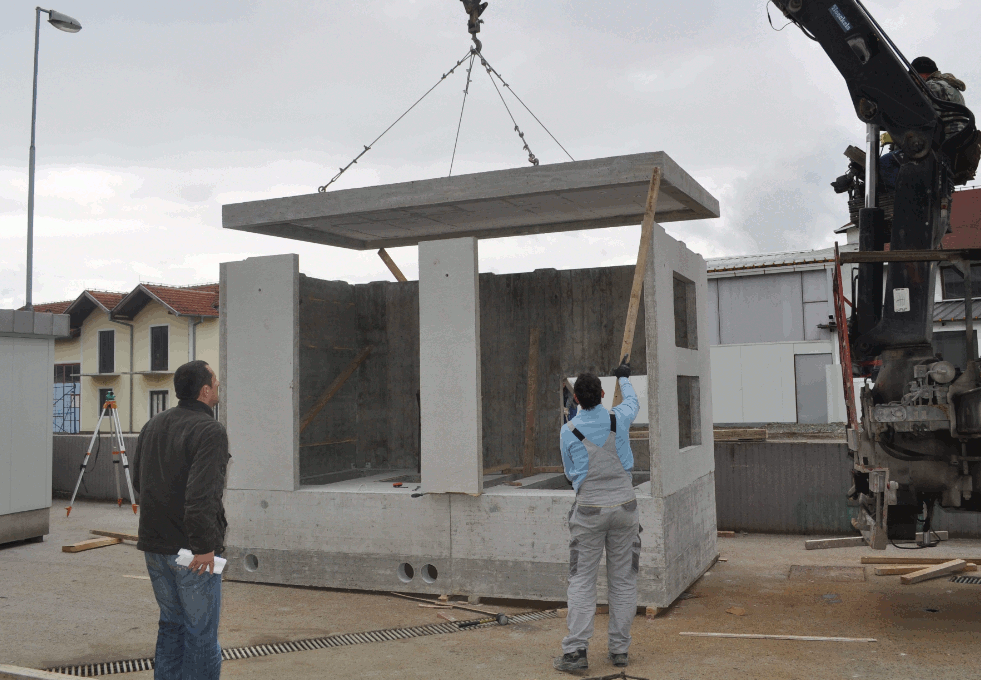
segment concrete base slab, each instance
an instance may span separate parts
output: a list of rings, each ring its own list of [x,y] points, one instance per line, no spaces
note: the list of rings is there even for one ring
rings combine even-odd
[[[42,508],[29,511],[0,515],[0,544],[42,537],[49,533],[49,524],[50,508]]]

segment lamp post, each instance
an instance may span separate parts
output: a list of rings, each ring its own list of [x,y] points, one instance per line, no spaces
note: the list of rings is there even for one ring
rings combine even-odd
[[[81,30],[81,25],[77,20],[53,10],[46,10],[36,6],[36,21],[34,63],[32,113],[31,138],[29,168],[28,219],[27,240],[26,307],[29,311],[33,308],[32,301],[33,240],[34,187],[35,165],[35,139],[39,37],[40,15],[43,11],[49,15],[48,22],[60,30],[71,33],[76,33]]]

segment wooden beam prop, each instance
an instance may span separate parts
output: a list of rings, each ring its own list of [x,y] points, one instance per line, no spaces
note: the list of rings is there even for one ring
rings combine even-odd
[[[399,282],[406,282],[407,279],[394,261],[384,248],[381,248],[378,252],[379,256],[387,266],[392,273]]]
[[[825,637],[819,636],[781,635],[755,634],[719,633],[681,632],[680,635],[694,637],[727,638],[757,639],[766,640],[809,641],[848,642],[859,642],[863,643],[878,642],[873,638]]]
[[[887,565],[874,567],[874,572],[876,576],[904,575],[911,574],[928,568],[932,565],[917,564],[919,565]],[[958,573],[963,572],[977,572],[978,568],[976,564],[965,563]]]
[[[902,584],[907,585],[913,584],[947,575],[962,570],[966,563],[964,560],[955,559],[941,564],[930,566],[910,574],[901,576],[900,580]]]
[[[638,256],[629,301],[623,339],[617,360],[618,364],[623,357],[631,353],[646,269],[648,252],[650,248],[656,207],[661,180],[661,168],[655,168],[652,174],[642,226]],[[613,406],[618,405],[623,401],[618,379],[614,393]]]
[[[530,334],[529,354],[527,370],[526,417],[524,439],[523,462],[523,472],[526,477],[534,474],[534,460],[536,432],[535,426],[537,410],[537,396],[538,374],[540,330],[536,327],[532,327]]]
[[[714,429],[714,441],[763,441],[767,440],[767,430],[764,428],[725,428],[723,429]]]
[[[62,546],[62,551],[68,553],[75,553],[97,548],[118,544],[122,542],[120,538],[102,537],[101,538],[91,539],[68,545]]]
[[[968,563],[981,564],[981,557],[965,557],[961,558],[951,557],[905,557],[863,556],[861,559],[861,564],[882,565],[934,565],[941,564],[955,560],[960,559]]]
[[[137,534],[132,534],[99,530],[90,530],[91,534],[98,536],[120,539],[122,541],[138,542],[139,538]]]
[[[369,355],[374,348],[370,344],[364,348],[329,386],[314,405],[307,413],[304,417],[299,428],[301,433],[307,428],[316,416],[330,400],[342,387],[360,365]]]

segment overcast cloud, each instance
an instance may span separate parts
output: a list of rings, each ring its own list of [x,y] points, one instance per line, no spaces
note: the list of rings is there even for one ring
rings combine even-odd
[[[76,35],[61,33],[42,21],[38,107],[34,301],[72,299],[85,287],[124,291],[144,280],[178,285],[217,281],[219,263],[254,255],[299,252],[302,271],[318,277],[359,282],[392,278],[373,251],[361,253],[221,230],[221,204],[314,192],[466,53],[470,44],[460,0],[334,0],[319,3],[258,0],[165,3],[58,0],[55,9],[77,18],[85,28]],[[863,143],[865,130],[854,114],[842,79],[819,47],[794,28],[773,32],[762,0],[621,1],[571,0],[546,2],[491,0],[481,34],[485,56],[577,160],[664,150],[721,201],[722,218],[664,225],[705,257],[829,246],[848,217],[844,197],[834,195],[828,183],[844,170],[843,148]],[[0,14],[0,307],[21,306],[24,296],[27,177],[35,3],[6,0]],[[459,69],[334,185],[347,188],[442,176],[448,171],[466,74]],[[981,4],[973,0],[882,0],[866,4],[909,58],[926,54],[968,83],[967,103],[976,108],[981,87]],[[626,264],[635,260],[639,228],[626,228],[480,241],[480,271],[504,272]],[[526,166],[528,160],[485,73],[475,68],[453,174]],[[543,163],[563,162],[565,155],[521,108],[512,108],[533,150]],[[416,248],[397,248],[391,253],[410,278],[416,274]],[[775,25],[786,23],[771,5]]]

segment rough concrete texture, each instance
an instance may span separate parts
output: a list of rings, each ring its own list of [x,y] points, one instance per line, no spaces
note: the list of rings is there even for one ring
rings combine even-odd
[[[421,479],[425,493],[458,493],[479,494],[483,487],[481,368],[477,238],[470,237],[420,243],[418,248],[419,268],[419,321],[421,432]]]
[[[498,237],[639,224],[643,219],[652,168],[662,168],[661,186],[655,216],[661,222],[719,217],[719,202],[663,152],[657,152],[483,173],[250,202],[223,206],[223,227],[348,248],[363,249],[412,245],[429,240],[465,237]]]
[[[859,564],[860,557],[873,552],[864,548],[804,551],[803,536],[750,535],[718,540],[725,562],[717,564],[665,613],[648,623],[641,615],[633,621],[630,676],[706,680],[730,677],[833,680],[844,678],[965,680],[976,677],[981,661],[981,589],[941,579],[903,587],[897,577],[879,577]],[[59,545],[88,538],[87,527],[135,532],[137,517],[110,504],[81,502],[69,521],[60,513],[52,513],[52,535],[42,543],[0,547],[0,662],[34,668],[145,657],[153,654],[157,610],[148,581],[128,576],[146,576],[142,556],[131,543],[75,554],[62,553]],[[564,633],[563,619],[546,620],[476,631],[224,662],[221,676],[227,680],[350,678],[421,678],[440,680],[492,677],[546,680],[571,677],[551,670],[550,662]],[[433,610],[384,594],[225,582],[219,639],[224,647],[282,642],[320,636],[440,622]],[[683,631],[872,637],[878,642],[863,644],[691,638],[678,635]],[[599,613],[589,655],[589,677],[615,673],[606,658],[606,615]],[[980,541],[952,540],[929,553],[981,557]],[[530,604],[486,602],[481,606],[512,612],[530,610]],[[151,680],[152,671],[122,676],[136,680]],[[745,610],[744,617],[725,613],[734,606]],[[890,546],[885,555],[908,555]],[[793,564],[812,568],[808,571],[795,570],[790,578]],[[841,568],[859,571],[857,581]]]
[[[364,346],[374,348],[366,360],[300,436],[301,484],[330,482],[330,474],[357,469],[419,470],[419,310],[418,283],[377,282],[354,285],[339,281],[326,281],[299,275],[299,308],[300,414],[304,414]],[[634,267],[618,267],[559,271],[551,269],[502,276],[488,273],[479,275],[483,460],[485,467],[522,464],[524,441],[530,329],[539,328],[540,332],[533,459],[537,466],[560,466],[559,433],[562,422],[561,386],[567,377],[586,371],[605,375],[617,364]],[[635,375],[646,373],[645,310],[641,305],[631,358]],[[635,440],[638,470],[649,470],[646,442]]]
[[[443,436],[445,448],[427,464],[424,451],[419,477],[409,468],[372,476],[374,469],[346,470],[328,465],[329,449],[317,458],[318,486],[304,486],[295,492],[275,484],[259,487],[254,471],[233,471],[261,459],[261,465],[286,480],[300,468],[288,441],[278,445],[250,417],[226,412],[233,455],[228,496],[230,578],[252,581],[376,589],[404,587],[421,592],[554,600],[564,598],[568,557],[566,520],[574,495],[558,474],[555,485],[522,480],[522,487],[482,487],[480,456],[466,446],[481,423],[476,404],[469,406],[459,394],[444,402],[437,378],[455,341],[470,372],[458,367],[449,378],[466,372],[466,384],[481,395],[476,338],[482,336],[475,293],[460,310],[450,300],[462,284],[449,286],[430,311],[420,302],[420,368],[423,397],[421,432]],[[706,324],[706,263],[655,225],[645,283],[645,330],[648,383],[650,481],[637,487],[644,536],[639,593],[643,605],[665,606],[706,569],[715,555],[715,515],[708,347],[695,341],[697,326]],[[282,309],[291,291],[314,291],[318,284],[301,285],[295,258],[256,258],[223,266],[223,282],[234,277],[249,284],[247,306],[234,298],[232,285],[224,304],[227,329],[246,323],[289,328]],[[287,385],[299,362],[300,346],[315,341],[316,324],[293,322],[294,342],[280,335],[267,351],[259,333],[250,340],[249,351],[227,356],[223,366],[226,384],[248,384],[258,361],[269,384]],[[476,242],[472,239],[420,247],[420,264],[434,263],[419,287],[427,288],[430,273],[437,279],[475,277]],[[548,344],[550,319],[582,320],[584,327],[624,302],[600,309],[586,290],[570,304],[559,298],[560,287],[542,293],[554,306],[553,315],[536,317]],[[526,348],[515,353],[515,343],[492,354],[498,376],[527,375]],[[681,448],[679,375],[702,382],[685,411],[695,440]],[[523,422],[523,412],[514,399],[501,401],[490,422]],[[380,403],[358,402],[358,419],[362,408],[412,414],[411,399],[402,398]],[[333,433],[325,422],[323,442],[302,440],[301,449],[342,443],[346,433]],[[553,409],[570,367],[556,354]],[[483,496],[409,496],[419,488],[465,491]],[[680,276],[692,286],[683,309],[676,309],[675,279]],[[616,361],[616,330],[597,354]],[[677,318],[683,318],[689,339],[685,348],[676,347]],[[509,374],[499,370],[512,354],[518,369]],[[270,291],[263,298],[252,293],[259,279]],[[494,324],[501,336],[513,331],[513,325]],[[338,335],[336,329],[325,328],[324,344]],[[456,469],[456,479],[439,479],[446,469]],[[465,425],[465,432],[453,434],[457,419]],[[351,319],[344,306],[332,316]],[[426,397],[427,378],[432,380],[433,397]],[[318,400],[305,395],[298,400],[305,405]],[[557,436],[561,418],[550,424]]]

